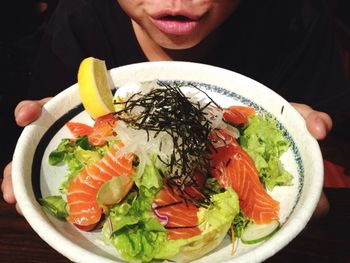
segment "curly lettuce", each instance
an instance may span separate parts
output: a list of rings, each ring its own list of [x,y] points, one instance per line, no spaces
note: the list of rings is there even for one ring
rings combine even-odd
[[[277,128],[277,122],[274,118],[263,115],[256,115],[249,118],[248,123],[242,133],[240,139],[240,143],[242,147],[252,158],[259,173],[260,179],[266,188],[271,191],[276,185],[291,185],[292,176],[289,172],[285,170],[280,160],[280,158],[286,151],[289,147],[289,142],[283,135],[282,131]]]

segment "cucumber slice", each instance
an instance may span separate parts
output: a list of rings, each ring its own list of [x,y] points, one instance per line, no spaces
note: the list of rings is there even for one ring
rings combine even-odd
[[[241,239],[243,243],[248,244],[253,244],[261,242],[269,238],[279,229],[280,225],[279,221],[275,220],[268,224],[258,224],[250,223],[244,230],[241,236]]]

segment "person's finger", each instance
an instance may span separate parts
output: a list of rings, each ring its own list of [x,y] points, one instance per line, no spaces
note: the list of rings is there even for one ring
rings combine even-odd
[[[324,139],[332,128],[332,120],[329,115],[323,112],[316,111],[311,108],[311,107],[304,104],[292,103],[291,103],[294,108],[302,115],[306,122],[307,127],[310,132],[316,139],[320,140]]]
[[[3,180],[1,185],[1,189],[3,193],[3,197],[6,202],[11,204],[15,204],[16,203],[16,199],[13,191],[12,180],[11,171],[12,167],[12,163],[9,163],[5,168],[3,174]]]
[[[22,101],[19,103],[15,109],[15,116],[16,122],[19,126],[23,127],[38,119],[41,113],[42,107],[50,98],[43,98],[45,99],[34,101],[28,100]]]
[[[327,215],[329,211],[330,207],[328,200],[323,191],[320,198],[320,199],[315,210],[313,214],[313,218],[321,218]]]

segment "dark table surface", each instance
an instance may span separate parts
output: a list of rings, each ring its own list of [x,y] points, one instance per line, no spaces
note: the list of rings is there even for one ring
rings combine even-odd
[[[304,230],[287,246],[265,262],[350,262],[350,188],[326,188],[325,192],[331,204],[331,209],[329,214],[324,218],[311,220]],[[23,217],[17,214],[14,207],[7,204],[1,198],[0,207],[0,262],[5,263],[9,262],[13,263],[22,262],[48,262],[52,263],[59,262],[68,262],[70,261],[57,252],[44,242],[32,229]]]

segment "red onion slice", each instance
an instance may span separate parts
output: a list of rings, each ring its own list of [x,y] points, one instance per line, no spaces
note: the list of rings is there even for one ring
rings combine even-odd
[[[157,205],[156,203],[152,203],[152,210],[156,216],[159,220],[161,224],[161,225],[165,226],[168,222],[169,221],[168,216],[164,215],[161,214],[157,209]]]

